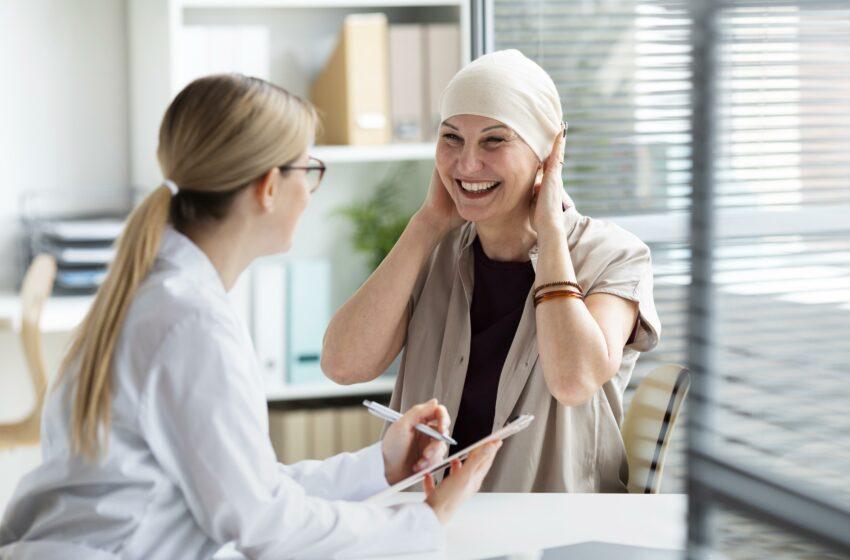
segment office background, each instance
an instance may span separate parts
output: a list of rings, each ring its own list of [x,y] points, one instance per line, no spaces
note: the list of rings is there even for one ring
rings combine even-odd
[[[689,429],[679,422],[666,468],[663,492],[690,492],[691,556],[698,558],[704,545],[733,558],[836,558],[850,551],[850,500],[842,476],[850,464],[850,428],[844,411],[850,392],[850,219],[850,7],[841,0],[495,0],[491,1],[413,0],[347,2],[247,1],[0,0],[0,170],[4,171],[0,197],[0,288],[13,293],[20,277],[20,198],[33,191],[56,191],[64,212],[98,209],[119,213],[160,179],[153,163],[153,135],[165,103],[192,71],[174,47],[182,32],[203,33],[203,29],[254,29],[255,56],[232,63],[267,69],[272,80],[306,97],[333,50],[347,14],[384,13],[392,25],[456,24],[458,31],[458,64],[489,49],[518,48],[542,65],[556,81],[570,126],[564,181],[582,213],[614,220],[643,238],[652,247],[658,309],[665,329],[661,346],[640,359],[631,388],[652,367],[669,361],[690,364],[694,386],[685,408]],[[336,309],[370,272],[370,256],[351,249],[354,225],[337,214],[337,208],[369,200],[384,178],[402,175],[393,185],[403,212],[421,199],[431,166],[432,143],[425,137],[399,139],[393,130],[380,144],[323,149],[330,166],[327,181],[309,209],[288,262],[328,263],[328,310]],[[274,437],[304,444],[280,450],[282,459],[326,455],[341,445],[375,437],[374,426],[350,407],[361,395],[331,392],[324,386],[279,387],[272,397]],[[0,403],[4,417],[28,409],[28,387],[13,333],[1,333]],[[0,454],[0,505],[22,472],[37,462],[37,450],[18,450]],[[46,337],[54,365],[67,335],[57,332]],[[250,281],[237,296],[249,316],[252,310]],[[256,278],[287,275],[271,261]],[[367,390],[385,396],[390,379]]]

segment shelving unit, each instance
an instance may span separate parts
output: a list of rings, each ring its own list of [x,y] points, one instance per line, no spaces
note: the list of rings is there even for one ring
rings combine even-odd
[[[268,80],[308,100],[310,87],[333,50],[343,22],[348,15],[379,12],[385,14],[389,23],[457,23],[460,30],[459,65],[468,62],[470,49],[470,8],[467,0],[128,0],[130,99],[130,177],[134,188],[140,193],[159,184],[162,179],[155,157],[159,123],[169,102],[193,76],[186,69],[193,57],[182,51],[184,31],[193,26],[216,28],[238,27],[267,29],[262,44],[268,44]],[[301,221],[293,249],[286,258],[323,258],[333,262],[331,309],[340,305],[369,273],[364,260],[350,250],[348,225],[335,212],[339,207],[363,199],[374,185],[400,162],[421,162],[409,169],[405,182],[415,196],[427,188],[435,147],[433,142],[358,146],[314,146],[309,152],[330,165],[324,182]],[[338,386],[329,381],[308,385],[270,385],[268,401],[283,407],[298,407],[301,402],[311,406],[319,402],[355,404],[362,395],[390,395],[395,379],[382,377],[372,382],[350,386]],[[247,307],[238,301],[250,302],[254,296],[248,287],[237,299],[237,308]]]
[[[268,402],[282,402],[299,400],[328,399],[383,394],[389,395],[392,391],[395,384],[395,378],[390,377],[386,378],[382,377],[369,382],[353,385],[338,385],[330,382],[305,385],[269,387],[266,391]]]
[[[131,108],[131,180],[135,189],[153,188],[162,180],[155,158],[159,122],[170,100],[185,85],[180,75],[182,56],[179,37],[182,27],[194,25],[262,25],[270,28],[273,66],[270,80],[307,99],[310,85],[332,50],[343,19],[351,13],[384,12],[391,23],[432,22],[458,22],[461,31],[460,62],[463,66],[470,58],[469,3],[463,0],[128,0],[128,8]],[[427,144],[392,144],[380,146],[317,146],[317,152],[327,154],[328,160],[335,162],[383,162],[425,160],[433,158],[433,145]]]
[[[463,0],[182,0],[178,3],[184,8],[236,8],[240,9],[257,8],[304,8],[317,9],[356,8],[360,9],[373,8],[420,7],[458,6],[464,5]]]
[[[412,143],[406,144],[398,143],[396,144],[369,146],[315,146],[309,153],[327,163],[357,163],[425,160],[433,159],[435,151],[435,143]]]
[[[41,325],[42,331],[49,334],[54,333],[68,333],[81,323],[93,300],[93,296],[52,296],[47,301],[43,310]],[[17,294],[10,292],[1,292],[0,297],[0,330],[8,330],[19,331],[20,299]]]
[[[344,399],[369,395],[389,395],[393,390],[395,378],[382,377],[373,381],[361,384],[345,386],[336,384],[330,381],[319,383],[291,386],[283,384],[268,387],[266,392],[269,403],[289,402],[301,400],[325,400]],[[93,300],[93,296],[53,296],[46,301],[40,328],[47,334],[68,334],[81,323]],[[10,292],[0,293],[0,331],[19,331],[20,300],[16,294]]]

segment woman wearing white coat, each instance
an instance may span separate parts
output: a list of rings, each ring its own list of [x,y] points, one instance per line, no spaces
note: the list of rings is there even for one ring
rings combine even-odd
[[[48,397],[42,430],[43,464],[21,481],[0,525],[0,559],[208,559],[227,541],[251,558],[371,556],[436,549],[443,540],[443,526],[459,503],[477,490],[500,444],[493,444],[453,467],[457,473],[438,486],[426,480],[427,502],[390,508],[356,502],[444,456],[446,447],[412,429],[420,421],[447,431],[449,420],[445,409],[434,400],[414,407],[388,430],[382,442],[352,454],[287,466],[278,464],[268,438],[265,396],[250,340],[225,296],[243,270],[257,257],[289,250],[296,223],[321,178],[324,166],[307,155],[316,124],[315,112],[306,102],[261,80],[235,75],[203,77],[187,86],[168,107],[160,130],[158,160],[166,179],[129,216],[111,271],[72,344],[57,383]]]

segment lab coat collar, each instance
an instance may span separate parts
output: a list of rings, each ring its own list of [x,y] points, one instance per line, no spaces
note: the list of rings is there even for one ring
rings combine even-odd
[[[175,229],[172,225],[168,224],[165,228],[157,258],[172,267],[178,269],[181,273],[190,274],[197,280],[205,284],[210,284],[220,289],[222,293],[227,293],[217,270],[204,252],[189,238]]]

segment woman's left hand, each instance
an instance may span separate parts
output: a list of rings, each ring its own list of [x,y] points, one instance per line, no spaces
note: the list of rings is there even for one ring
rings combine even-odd
[[[573,201],[565,194],[562,175],[565,138],[564,124],[554,140],[552,149],[543,166],[543,173],[541,182],[533,187],[530,211],[530,219],[532,227],[539,235],[544,228],[561,228],[563,224],[563,212],[566,205],[571,205]]]
[[[448,412],[444,406],[439,404],[436,398],[425,403],[413,406],[397,421],[390,425],[382,441],[382,451],[387,481],[393,484],[440,461],[447,455],[448,449],[446,444],[421,433],[415,429],[416,424],[423,423],[448,436],[450,421]]]

